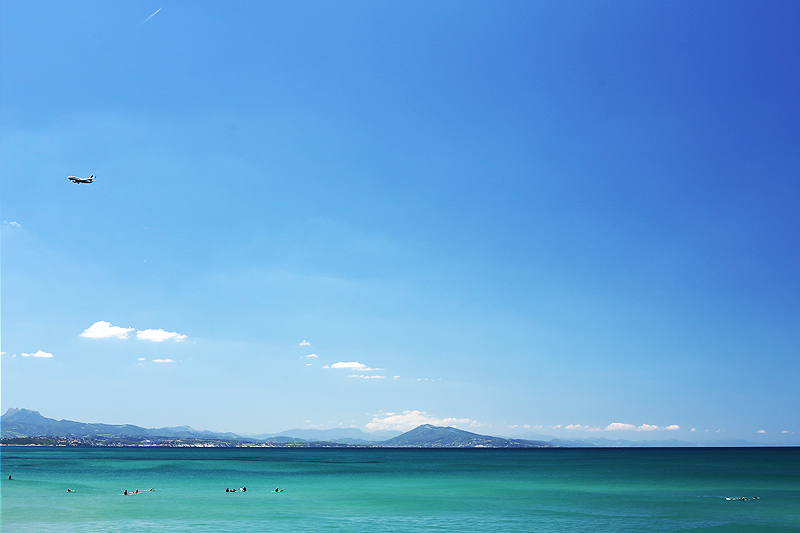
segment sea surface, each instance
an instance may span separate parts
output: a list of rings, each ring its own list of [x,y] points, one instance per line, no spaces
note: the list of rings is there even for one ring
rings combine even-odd
[[[740,532],[745,533],[800,532],[800,448],[429,449],[150,448],[6,447],[1,448],[2,532],[318,532],[617,532]]]

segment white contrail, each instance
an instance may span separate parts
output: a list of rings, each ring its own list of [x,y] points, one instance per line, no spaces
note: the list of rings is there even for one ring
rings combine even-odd
[[[157,10],[143,21],[138,27],[139,27],[149,20],[159,12],[163,8],[160,8]]]

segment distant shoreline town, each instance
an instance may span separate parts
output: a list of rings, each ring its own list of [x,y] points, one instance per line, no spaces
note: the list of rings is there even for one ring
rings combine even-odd
[[[124,436],[72,437],[61,437],[35,436],[33,437],[5,437],[0,440],[0,446],[48,446],[71,447],[162,447],[179,448],[183,447],[204,448],[242,448],[246,447],[261,448],[322,448],[331,447],[340,448],[344,447],[353,448],[376,447],[375,445],[358,445],[316,441],[312,442],[282,443],[274,442],[192,439],[147,439],[139,440]]]

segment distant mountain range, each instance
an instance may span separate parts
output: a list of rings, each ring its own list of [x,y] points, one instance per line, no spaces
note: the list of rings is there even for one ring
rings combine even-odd
[[[96,423],[86,423],[63,420],[58,421],[54,419],[43,417],[39,412],[26,409],[18,409],[10,408],[0,419],[0,437],[5,438],[16,437],[39,436],[86,437],[112,436],[143,437],[200,438],[211,439],[241,439],[241,437],[232,433],[216,433],[208,431],[199,431],[187,426],[173,427],[154,429],[148,429],[133,425],[112,425]]]
[[[115,425],[57,420],[44,417],[37,411],[11,408],[0,419],[0,437],[7,439],[34,437],[52,437],[106,439],[112,438],[119,439],[189,439],[250,442],[257,441],[288,445],[323,442],[341,445],[357,445],[399,447],[491,447],[495,448],[524,447],[553,447],[547,443],[479,435],[449,427],[420,426],[406,433],[394,432],[382,432],[369,434],[355,428],[348,428],[325,430],[293,430],[274,435],[265,434],[252,437],[246,437],[230,433],[219,433],[195,430],[187,426],[151,429],[130,425]]]
[[[35,437],[68,438],[87,438],[99,442],[125,441],[129,443],[139,443],[149,440],[181,439],[225,442],[230,444],[258,442],[277,445],[298,446],[320,444],[336,446],[369,446],[446,448],[461,447],[514,448],[569,447],[686,447],[709,446],[758,446],[759,444],[743,441],[721,441],[699,444],[675,440],[653,441],[635,441],[599,439],[566,440],[532,434],[524,435],[514,438],[503,438],[476,434],[451,427],[438,427],[430,425],[422,425],[405,433],[388,431],[367,433],[355,428],[342,428],[325,430],[307,429],[296,429],[274,434],[264,434],[253,436],[243,436],[232,433],[219,433],[208,431],[199,431],[187,426],[157,428],[144,428],[133,425],[115,425],[58,420],[44,417],[37,411],[11,408],[0,419],[0,437],[7,439]],[[794,443],[783,445],[798,446]]]
[[[10,408],[0,419],[0,437],[5,438],[38,436],[57,437],[93,438],[102,437],[120,437],[224,440],[229,441],[259,441],[281,443],[291,443],[324,441],[343,444],[366,444],[386,439],[400,434],[400,432],[387,435],[383,434],[374,436],[355,428],[324,430],[295,430],[283,432],[279,434],[267,434],[255,436],[243,436],[233,433],[222,433],[196,430],[188,426],[156,428],[144,428],[133,425],[113,425],[97,423],[85,423],[66,420],[59,420],[43,417],[39,412],[26,409],[18,409]]]

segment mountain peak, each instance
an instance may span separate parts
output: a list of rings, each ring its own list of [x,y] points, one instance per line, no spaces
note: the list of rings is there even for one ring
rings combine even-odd
[[[492,447],[496,448],[545,447],[550,447],[549,443],[511,439],[481,435],[451,427],[442,427],[424,424],[401,435],[380,443],[385,446],[404,447]]]
[[[8,418],[17,416],[34,417],[42,417],[42,415],[37,411],[21,408],[9,408],[3,416],[2,414],[2,418]]]

